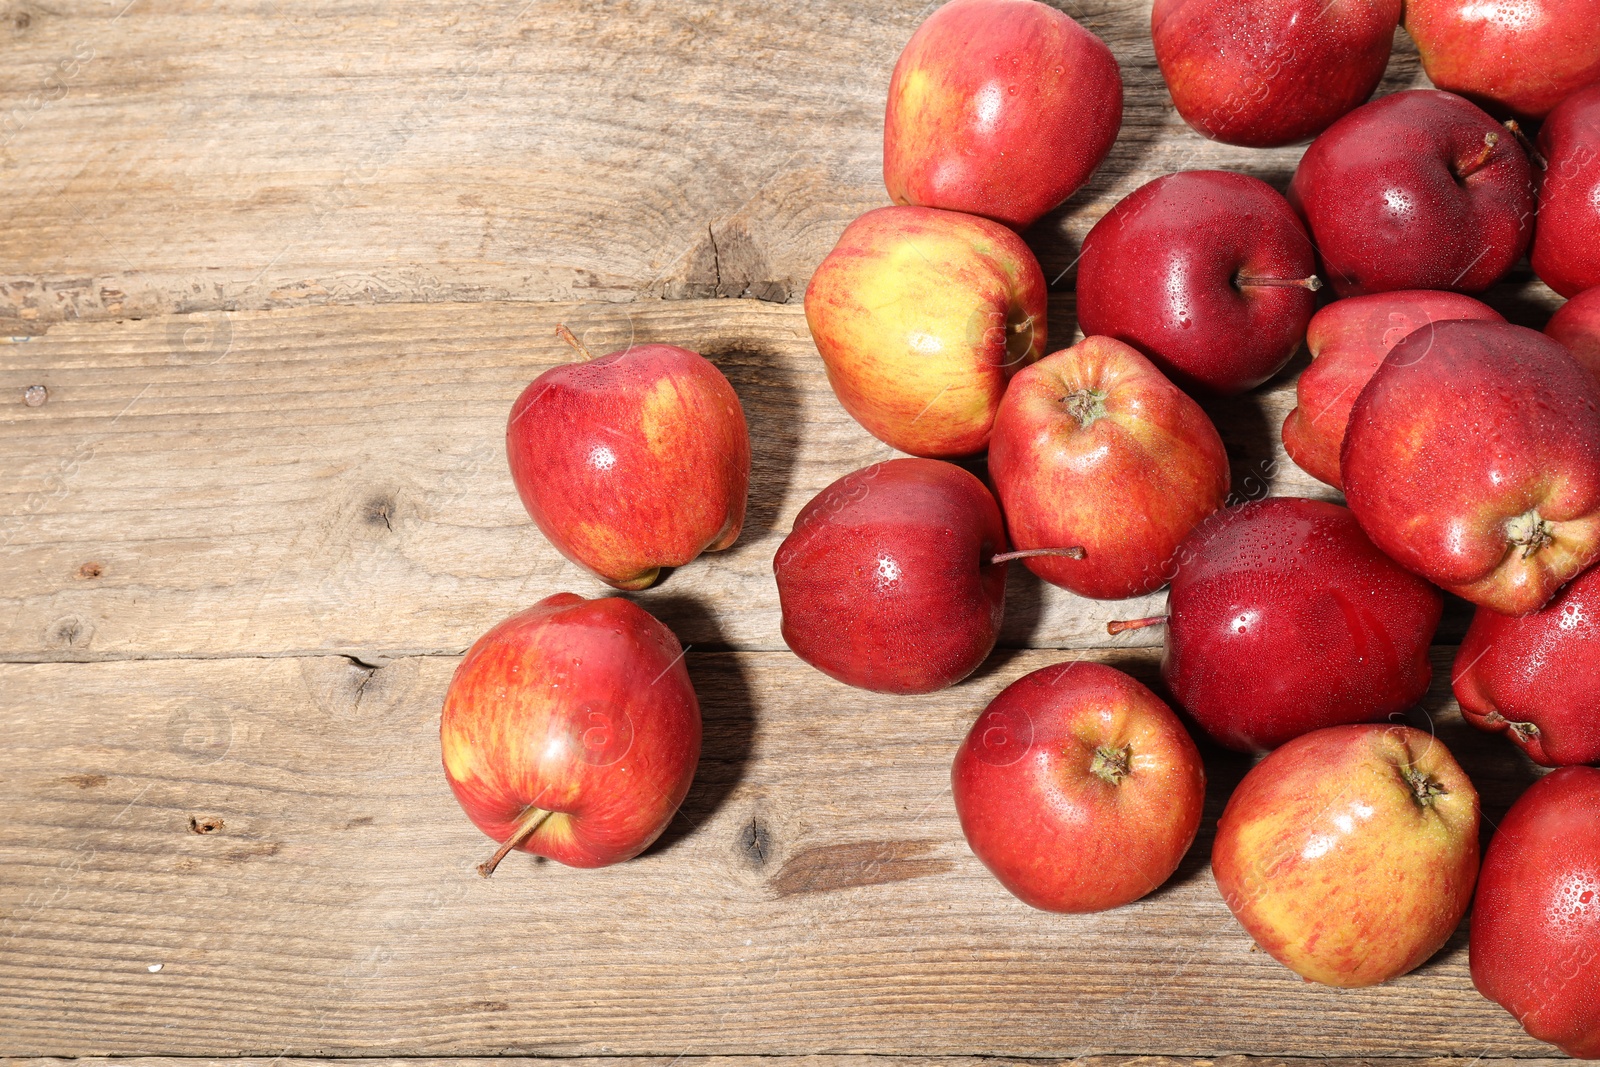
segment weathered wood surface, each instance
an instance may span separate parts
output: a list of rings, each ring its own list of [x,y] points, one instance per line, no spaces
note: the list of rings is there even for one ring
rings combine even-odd
[[[1096,916],[1049,916],[1012,900],[965,849],[948,792],[949,759],[977,712],[1005,683],[1064,654],[1038,651],[1002,655],[972,681],[927,699],[898,699],[849,690],[780,653],[691,655],[689,664],[706,713],[706,750],[694,788],[667,838],[635,863],[584,873],[515,854],[489,882],[472,872],[491,844],[459,812],[437,767],[437,713],[453,658],[404,658],[372,671],[338,657],[0,665],[0,841],[7,901],[0,942],[0,1054],[189,1054],[687,1054],[846,1051],[1075,1056],[1099,1052],[1499,1056],[1540,1054],[1509,1017],[1472,990],[1462,936],[1419,972],[1374,990],[1340,991],[1309,985],[1256,950],[1225,909],[1205,863],[1217,814],[1248,760],[1208,751],[1211,782],[1201,838],[1170,884],[1143,902]],[[1452,711],[1443,679],[1426,702],[1438,733],[1473,775],[1495,820],[1533,774],[1504,741],[1468,729]],[[1152,677],[1153,655],[1147,651],[1077,653]]]
[[[1028,1058],[1028,1067],[1367,1067],[1371,1059],[1324,1057],[1282,1057],[1262,1058],[1242,1056],[1180,1057],[1110,1055],[1061,1058]],[[775,1057],[682,1055],[677,1057],[578,1057],[540,1058],[517,1056],[494,1057],[496,1067],[707,1067],[775,1067]],[[998,1067],[994,1058],[974,1056],[896,1056],[891,1060],[883,1056],[854,1054],[814,1054],[785,1057],[777,1061],[784,1067],[910,1067]],[[106,1067],[212,1067],[226,1063],[230,1067],[271,1067],[280,1061],[270,1058],[196,1058],[127,1057],[105,1059]],[[1571,1060],[1531,1058],[1504,1059],[1484,1056],[1470,1058],[1420,1057],[1408,1059],[1408,1067],[1553,1067]],[[372,1057],[369,1067],[484,1067],[480,1057],[389,1058]],[[0,1058],[3,1067],[67,1067],[71,1061],[49,1057]],[[328,1067],[345,1061],[304,1057],[297,1061],[305,1067]]]

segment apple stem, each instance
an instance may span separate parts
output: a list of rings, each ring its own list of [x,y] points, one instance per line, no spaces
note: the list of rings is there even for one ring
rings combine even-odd
[[[1314,275],[1304,279],[1285,279],[1247,276],[1241,275],[1236,279],[1236,283],[1240,288],[1251,287],[1294,287],[1303,288],[1316,293],[1322,288],[1323,284],[1320,278]]]
[[[1166,623],[1169,617],[1165,614],[1136,620],[1116,621],[1107,623],[1107,632],[1112,636],[1116,636],[1126,632]]]
[[[555,331],[558,337],[576,351],[585,362],[593,358],[586,346],[563,324],[558,324]]]
[[[1050,548],[1019,550],[993,556],[990,560],[990,564],[1000,564],[1019,559],[1048,556],[1065,557],[1077,560],[1085,559],[1086,553],[1085,549],[1079,546],[1068,548]]]
[[[529,807],[521,816],[514,832],[498,849],[491,858],[477,866],[478,873],[485,878],[490,877],[499,864],[511,851],[529,838],[553,812],[535,807]]]
[[[1498,144],[1500,139],[1498,134],[1492,131],[1485,134],[1483,141],[1483,147],[1479,155],[1458,174],[1459,179],[1464,180],[1480,170],[1486,165]]]
[[[1548,161],[1538,150],[1533,141],[1529,138],[1515,119],[1505,121],[1504,125],[1512,134],[1531,159],[1540,170],[1548,170]]]

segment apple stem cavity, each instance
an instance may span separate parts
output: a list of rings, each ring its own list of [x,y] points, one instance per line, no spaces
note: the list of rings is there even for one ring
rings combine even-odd
[[[1019,550],[995,555],[988,561],[992,565],[1006,563],[1013,560],[1047,556],[1063,557],[1079,560],[1085,559],[1086,553],[1085,549],[1079,546],[1067,548],[1048,548]]]
[[[1509,130],[1536,166],[1541,170],[1548,170],[1548,160],[1538,150],[1534,142],[1529,138],[1515,119],[1510,119],[1503,124]]]
[[[499,864],[511,851],[529,838],[553,812],[535,807],[530,807],[522,815],[513,833],[486,862],[477,865],[478,873],[485,878],[490,877]]]
[[[1480,170],[1488,163],[1500,141],[1499,135],[1493,131],[1485,134],[1482,148],[1478,156],[1467,165],[1461,169],[1458,175],[1458,179],[1463,181]]]
[[[1542,519],[1536,510],[1531,510],[1510,520],[1507,529],[1508,542],[1511,546],[1522,548],[1521,558],[1527,559],[1553,540],[1553,526],[1547,521]]]
[[[563,324],[558,324],[555,331],[558,337],[577,352],[583,361],[590,361],[593,357],[583,342],[579,339]]]
[[[1123,633],[1152,626],[1164,624],[1168,621],[1168,615],[1161,615],[1134,620],[1114,621],[1107,623],[1107,631],[1112,637]]]
[[[1524,743],[1529,743],[1540,736],[1540,730],[1536,723],[1524,721],[1507,721],[1506,726]]]
[[[1062,403],[1067,413],[1078,421],[1080,429],[1086,429],[1095,422],[1108,416],[1104,401],[1106,395],[1103,391],[1090,389],[1080,389],[1063,398]]]
[[[1439,781],[1418,768],[1411,766],[1401,767],[1401,772],[1412,792],[1414,798],[1421,807],[1428,808],[1434,805],[1436,797],[1449,793]]]
[[[1114,787],[1130,774],[1132,755],[1131,746],[1112,747],[1103,745],[1096,748],[1090,766],[1091,772]]]
[[[1236,279],[1236,285],[1240,288],[1254,288],[1258,287],[1277,288],[1298,287],[1317,293],[1324,285],[1319,276],[1315,275],[1300,279],[1286,279],[1239,275]]]

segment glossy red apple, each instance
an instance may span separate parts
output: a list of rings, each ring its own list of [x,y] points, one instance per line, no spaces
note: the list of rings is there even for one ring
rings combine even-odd
[[[1508,812],[1487,849],[1472,917],[1470,936],[1470,969],[1475,986],[1486,997],[1508,1010],[1534,1038],[1557,1045],[1571,1057],[1600,1060],[1600,869],[1600,769],[1571,767],[1553,772],[1530,787]]]
[[[1453,689],[1466,719],[1481,729],[1505,733],[1534,760],[1547,766],[1600,763],[1600,568],[1591,568],[1565,586],[1545,608],[1522,617],[1510,617],[1479,607],[1454,662]]]
[[[988,469],[1005,515],[1012,544],[1019,550],[1081,547],[1083,554],[1027,557],[1023,562],[1041,578],[1085,596],[1114,600],[1156,591],[1168,580],[1175,550],[1201,520],[1224,505],[1230,485],[1228,460],[1220,437],[1207,415],[1134,348],[1109,338],[1092,337],[1019,372],[1002,400],[991,440]]]
[[[1303,142],[1369,99],[1383,77],[1402,10],[1399,0],[1157,0],[1152,10],[1152,33],[1156,57],[1179,114],[1199,133],[1224,143],[1254,147],[1273,147]]]
[[[1525,252],[1533,234],[1534,200],[1532,171],[1527,156],[1511,134],[1483,111],[1459,96],[1434,90],[1415,90],[1384,96],[1346,115],[1316,139],[1303,156],[1290,186],[1289,199],[1306,219],[1320,255],[1324,277],[1340,296],[1409,289],[1439,289],[1478,293],[1503,277]]]
[[[785,642],[800,658],[835,679],[860,688],[902,694],[933,692],[960,681],[980,665],[995,645],[1003,614],[1005,563],[994,558],[1007,551],[1001,513],[988,489],[974,475],[950,463],[923,459],[896,459],[870,466],[839,479],[802,508],[774,560]]]
[[[513,403],[505,440],[512,478],[525,507],[541,531],[562,554],[618,589],[639,590],[654,584],[661,569],[682,566],[706,551],[726,549],[738,538],[745,513],[752,456],[747,428],[736,392],[713,364],[692,351],[665,344],[644,344],[593,359],[563,326],[560,331],[581,354],[584,361],[552,368],[535,379]]]
[[[1452,321],[1407,338],[1391,351],[1360,395],[1352,412],[1340,462],[1346,498],[1369,538],[1397,562],[1462,597],[1505,614],[1519,615],[1541,608],[1565,582],[1600,557],[1600,382],[1558,343],[1532,330],[1501,323]]]
[[[1006,687],[981,714],[955,757],[951,778],[956,810],[971,850],[1009,891],[1030,906],[1053,912],[1093,912],[1120,906],[1148,894],[1169,879],[1195,838],[1204,801],[1205,777],[1199,751],[1173,712],[1145,686],[1117,670],[1095,663],[1072,662],[1036,670]]]
[[[1334,302],[1315,313],[1307,332],[1307,347],[1314,360],[1297,381],[1297,405],[1283,422],[1282,437],[1287,453],[1301,469],[1335,488],[1341,488],[1340,452],[1351,409],[1359,393],[1393,347],[1415,331],[1436,322],[1460,319],[1504,322],[1501,315],[1475,299],[1454,293],[1434,291],[1402,291],[1361,296]]]
[[[1600,376],[1600,287],[1579,294],[1568,301],[1557,310],[1545,328],[1545,333],[1568,349],[1580,362],[1594,373]]]
[[[1287,362],[1303,338],[1315,305],[1315,255],[1304,228],[1282,196],[1256,178],[1220,171],[1188,171],[1155,179],[1123,199],[1091,230],[1082,247],[1077,284],[1079,323],[1086,336],[1105,335],[1134,345],[1177,381],[1227,393],[1242,392],[1268,379]]]
[[[702,744],[699,706],[683,661],[683,651],[673,633],[640,607],[618,597],[590,600],[563,592],[501,622],[473,644],[454,673],[439,721],[443,764],[451,789],[471,821],[503,847],[479,869],[486,878],[513,848],[577,867],[601,867],[637,856],[662,833],[688,792]]]
[[[936,10],[916,31],[897,62],[890,83],[884,131],[884,179],[893,202],[942,208],[984,216],[1020,229],[1058,205],[1089,180],[1116,140],[1122,117],[1122,83],[1118,64],[1106,44],[1065,14],[1036,0],[953,0]]]
[[[1569,298],[1600,284],[1600,83],[1575,92],[1552,111],[1540,130],[1538,144],[1547,164],[1539,183],[1538,222],[1530,258],[1535,273],[1555,291]],[[1600,33],[1594,30],[1600,21],[1591,21],[1586,28],[1600,49]],[[1600,3],[1596,3],[1596,20],[1600,20]]]
[[[1444,607],[1440,592],[1389,560],[1364,536],[1350,510],[1331,503],[1295,498],[1270,498],[1229,509],[1205,521],[1179,550],[1165,617],[1111,625],[1114,634],[1142,624],[1166,622],[1166,643],[1162,669],[1172,695],[1204,731],[1224,746],[1243,751],[1272,749],[1312,730],[1340,724],[1379,721],[1406,710],[1426,692],[1432,675],[1427,651]]]
[[[1304,978],[1332,986],[1354,987],[1375,985],[1413,970],[1444,946],[1468,908],[1478,869],[1479,804],[1474,786],[1439,739],[1407,726],[1369,724],[1335,727],[1310,733],[1284,745],[1257,764],[1234,791],[1219,822],[1211,863],[1218,887],[1239,922],[1262,949]]]
[[[897,207],[872,210],[851,224],[813,276],[804,298],[807,321],[835,392],[845,409],[874,436],[902,451],[925,457],[959,457],[984,451],[1002,393],[1015,371],[1043,355],[1046,336],[1046,283],[1036,260],[1022,239],[1002,225],[970,215],[919,207]]]
[[[1500,114],[1513,113],[1524,118],[1542,118],[1570,94],[1600,78],[1600,0],[1406,0],[1405,27],[1416,44],[1429,79],[1437,88],[1462,94]]]

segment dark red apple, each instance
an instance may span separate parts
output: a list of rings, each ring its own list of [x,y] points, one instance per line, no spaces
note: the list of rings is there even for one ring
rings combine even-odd
[[[1427,651],[1444,607],[1440,593],[1384,556],[1363,534],[1350,510],[1331,503],[1295,498],[1271,498],[1229,509],[1205,521],[1181,547],[1164,617],[1131,624],[1167,623],[1162,672],[1174,697],[1204,731],[1224,746],[1243,751],[1271,749],[1312,730],[1342,724],[1379,721],[1406,710],[1426,692],[1432,675]],[[1129,623],[1114,623],[1113,634],[1131,628]]]
[[[1040,555],[1023,560],[1041,578],[1085,596],[1116,599],[1153,592],[1167,582],[1176,549],[1200,521],[1224,505],[1230,485],[1228,460],[1220,436],[1203,410],[1133,348],[1110,338],[1091,337],[1016,374],[1002,401],[991,438],[989,473],[999,496],[1013,546],[1020,550],[1081,547],[1082,555]]]
[[[1268,379],[1287,362],[1303,338],[1315,305],[1315,257],[1304,227],[1281,195],[1256,178],[1222,171],[1188,171],[1155,179],[1123,199],[1091,230],[1082,247],[1077,284],[1079,324],[1086,336],[1105,335],[1134,345],[1177,381],[1225,393],[1242,392]]]
[[[1510,112],[1525,118],[1544,118],[1563,98],[1600,78],[1600,0],[1406,0],[1405,25],[1420,54],[1426,74],[1436,87],[1465,95],[1501,114]]]
[[[928,459],[893,459],[839,478],[801,509],[774,560],[785,642],[800,658],[835,679],[860,688],[902,694],[933,692],[960,681],[980,665],[995,645],[1003,614],[1005,563],[994,558],[1007,551],[1001,513],[992,495],[978,478],[954,464]]]
[[[1415,90],[1386,95],[1346,115],[1316,139],[1305,153],[1290,185],[1289,199],[1306,219],[1320,255],[1324,277],[1340,296],[1409,289],[1439,289],[1478,293],[1503,277],[1525,252],[1533,235],[1534,193],[1531,163],[1513,136],[1483,111],[1459,96],[1434,90]]]
[[[1034,0],[953,0],[936,10],[916,31],[897,62],[890,83],[884,130],[884,179],[893,202],[941,208],[984,216],[1021,229],[1065,200],[1088,180],[1115,142],[1122,119],[1122,80],[1117,62],[1104,42],[1062,12]]]
[[[591,600],[563,592],[501,622],[472,645],[454,673],[439,721],[443,764],[451,789],[471,821],[503,847],[479,869],[486,878],[513,848],[577,867],[601,867],[635,857],[662,833],[687,794],[702,745],[699,706],[683,661],[683,650],[670,630],[637,605],[617,597]]]
[[[1368,724],[1322,729],[1290,741],[1257,764],[1234,791],[1219,821],[1211,862],[1218,888],[1235,917],[1261,948],[1305,979],[1340,987],[1371,986],[1413,970],[1444,946],[1468,908],[1478,870],[1480,813],[1476,789],[1440,740],[1409,726]]]
[[[1400,291],[1362,296],[1334,302],[1315,313],[1307,330],[1307,347],[1314,360],[1297,381],[1297,405],[1283,422],[1282,437],[1287,452],[1299,467],[1325,483],[1343,489],[1339,466],[1340,452],[1351,410],[1359,393],[1393,347],[1415,331],[1439,321],[1458,319],[1504,321],[1501,315],[1475,299],[1454,293],[1431,291]]]
[[[1370,98],[1384,74],[1401,13],[1400,0],[1156,0],[1152,13],[1152,33],[1157,60],[1179,114],[1199,133],[1224,143],[1254,147],[1273,147],[1303,142]]]
[[[1355,403],[1342,451],[1341,468],[1347,500],[1372,542],[1402,565],[1468,600],[1504,614],[1519,615],[1541,608],[1563,584],[1600,557],[1600,382],[1558,343],[1533,330],[1501,323],[1452,321],[1409,336],[1391,351]]]
[[[1600,287],[1578,294],[1559,308],[1546,326],[1544,332],[1565,347],[1585,366],[1600,377]]]
[[[1120,906],[1148,894],[1170,878],[1195,838],[1204,801],[1205,777],[1199,751],[1173,712],[1145,686],[1117,670],[1094,663],[1071,662],[1037,670],[1009,685],[982,712],[954,759],[951,778],[956,810],[971,850],[1009,891],[1033,907],[1056,912],[1093,912]]]
[[[560,331],[581,354],[584,361],[552,368],[535,379],[515,401],[507,424],[506,445],[512,478],[528,513],[560,553],[618,589],[639,590],[654,584],[661,569],[682,566],[702,553],[730,547],[739,535],[745,513],[751,461],[748,432],[737,394],[718,369],[697,353],[670,345],[643,344],[593,359],[563,326]]]
[[[1534,760],[1546,766],[1600,763],[1600,568],[1591,568],[1565,586],[1545,608],[1521,617],[1510,617],[1479,607],[1454,662],[1453,689],[1466,719],[1480,729],[1505,733]]]
[[[1539,184],[1538,223],[1530,258],[1535,273],[1562,296],[1573,297],[1600,284],[1600,83],[1575,92],[1552,111],[1540,130],[1538,146],[1547,163]],[[1597,62],[1600,62],[1600,33],[1593,28],[1600,24],[1600,3],[1595,3],[1595,19],[1586,26],[1597,45]]]
[[[1552,772],[1529,788],[1510,809],[1487,849],[1470,926],[1470,971],[1477,990],[1509,1011],[1533,1038],[1557,1045],[1571,1057],[1600,1060],[1600,869],[1600,769],[1571,767]]]

